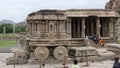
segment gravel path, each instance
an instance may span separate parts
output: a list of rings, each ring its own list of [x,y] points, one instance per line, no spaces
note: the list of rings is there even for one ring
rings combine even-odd
[[[11,57],[9,56],[13,56],[13,53],[10,53],[10,49],[14,47],[16,47],[16,46],[9,46],[11,47],[4,48],[0,48],[0,68],[13,68],[13,65],[6,65],[6,58]],[[87,67],[83,66],[86,64],[84,63],[79,63],[80,66],[81,64],[81,68],[112,68],[113,62],[114,61],[103,61],[99,62],[95,62],[93,63],[89,62],[89,66]],[[39,65],[35,64],[25,64],[23,65],[16,65],[16,67],[14,68],[39,68]],[[43,67],[41,68],[60,68],[64,66],[62,64],[64,63],[59,64],[61,63],[57,64],[54,64],[50,63],[52,64],[47,64]],[[70,67],[71,65],[72,64],[68,64],[66,65]],[[20,46],[17,46],[17,48],[18,47]]]
[[[11,48],[18,47],[20,47],[20,45],[12,45],[8,47],[0,47],[0,53],[11,53]]]
[[[89,65],[91,65],[87,67],[83,66],[86,64],[84,63],[79,63],[80,66],[81,64],[81,68],[112,68],[113,62],[114,61],[102,61],[100,62],[95,62],[93,63],[89,62]],[[10,56],[14,56],[13,55],[12,53],[0,53],[0,68],[13,68],[13,65],[6,65],[5,63],[5,59]],[[16,65],[16,67],[14,68],[39,68],[39,65],[35,64],[25,64],[23,65]],[[57,64],[54,64],[50,63],[52,64],[47,64],[43,67],[41,68],[58,68],[63,67],[62,63],[60,64],[61,63]],[[72,64],[68,64],[66,65],[70,67],[71,65]]]

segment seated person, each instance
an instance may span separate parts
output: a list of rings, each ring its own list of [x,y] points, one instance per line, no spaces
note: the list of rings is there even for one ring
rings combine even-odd
[[[100,39],[99,41],[99,45],[104,46],[104,42],[105,43],[103,39]]]

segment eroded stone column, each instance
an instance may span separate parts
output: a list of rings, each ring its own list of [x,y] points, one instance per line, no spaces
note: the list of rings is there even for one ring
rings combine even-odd
[[[27,28],[29,34],[30,33],[31,25],[30,26],[30,21],[27,21],[27,26],[28,24]]]
[[[60,32],[64,33],[65,31],[65,21],[60,21]]]
[[[61,22],[57,21],[57,31],[59,34],[60,30],[60,23]]]
[[[39,24],[39,34],[41,31],[41,22],[40,20],[38,26]]]
[[[46,21],[43,21],[42,24],[42,32],[45,33],[46,31]]]
[[[34,27],[35,27],[34,31],[37,32],[37,21],[34,21]]]
[[[36,30],[37,34],[36,32],[38,38],[39,36],[39,23],[40,25],[39,21],[36,21],[36,28],[37,32]]]
[[[100,34],[101,23],[100,25],[100,18],[98,17],[96,21],[96,25],[97,31],[96,29],[97,36],[98,34],[100,38],[101,35]]]
[[[80,21],[78,17],[78,23],[77,21],[78,24],[77,25],[78,29],[77,27],[77,31],[78,35],[77,33],[79,39],[80,37]]]
[[[48,21],[45,21],[46,25],[46,33],[50,32],[49,31],[48,27],[49,25],[48,26]]]
[[[39,32],[39,22],[37,20],[36,24],[37,22],[37,32]]]
[[[71,38],[71,20],[69,18],[67,21],[67,30],[68,38]]]
[[[76,27],[75,29],[76,25],[74,24],[76,24],[74,20],[73,21],[73,25],[72,23],[73,29],[73,38],[76,38]]]
[[[90,23],[91,30],[91,34],[93,37],[94,33],[94,22],[90,21],[91,25]]]
[[[81,24],[82,28],[82,38],[85,38],[85,27],[86,29],[85,22],[85,18],[82,18],[82,26]]]
[[[110,18],[109,27],[109,33],[110,37],[113,37],[113,18]]]
[[[63,24],[63,31],[65,34],[66,30],[65,26],[66,22],[64,20],[62,26]]]
[[[57,21],[54,21],[54,28],[56,34],[57,32]]]
[[[34,21],[32,21],[31,25],[32,23],[32,36],[34,33]]]
[[[30,26],[30,29],[29,27],[30,33],[31,35],[32,33],[32,22],[30,20],[30,24],[29,22]]]

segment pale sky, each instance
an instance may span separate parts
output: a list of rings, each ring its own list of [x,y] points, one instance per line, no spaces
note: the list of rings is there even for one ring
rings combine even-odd
[[[0,20],[6,19],[11,20],[15,22],[20,22],[25,20],[27,15],[32,12],[33,12],[43,9],[104,9],[104,7],[106,3],[107,2],[110,0],[1,0],[0,5]]]

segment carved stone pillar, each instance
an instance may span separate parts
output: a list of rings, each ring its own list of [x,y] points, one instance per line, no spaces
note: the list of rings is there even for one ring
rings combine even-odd
[[[61,33],[65,32],[65,28],[64,21],[60,21],[60,32],[63,32]]]
[[[58,31],[58,23],[59,22],[55,21],[54,28],[55,29],[55,33],[59,32]]]
[[[38,26],[39,24],[39,34],[41,31],[41,22],[40,20]]]
[[[34,21],[34,28],[35,26],[34,30],[35,32],[39,31],[37,29],[37,21]]]
[[[80,20],[78,19],[77,25],[78,29],[77,27],[77,31],[78,35],[77,33],[79,39],[80,37]]]
[[[65,26],[66,22],[64,20],[62,24],[63,28],[63,31],[65,34],[66,30]]]
[[[27,21],[27,26],[28,24],[27,29],[29,34],[30,32],[30,27],[31,29],[30,22],[31,21]]]
[[[29,26],[30,34],[32,34],[32,22],[30,20]]]
[[[39,21],[35,21],[35,27],[37,38],[39,35]]]
[[[32,36],[34,33],[34,21],[32,21]]]
[[[65,21],[60,21],[60,26],[61,38],[65,38],[66,37],[65,32]]]
[[[72,27],[71,23],[71,19],[69,22],[69,30],[70,28],[69,33],[70,39],[72,34],[71,31],[71,25]]]
[[[82,38],[85,38],[85,27],[86,29],[85,22],[85,18],[82,18]]]
[[[46,25],[46,33],[48,33],[48,28],[49,24],[48,26],[48,21],[45,21]]]
[[[39,32],[39,24],[40,24],[37,20],[36,24],[37,22],[37,32]]]
[[[109,34],[112,39],[113,36],[113,18],[110,18],[109,27]]]
[[[94,33],[94,22],[90,21],[91,25],[90,23],[91,30],[91,34],[93,37]]]
[[[42,36],[42,32],[43,34],[42,29],[42,22],[44,22],[40,20],[39,23],[39,36],[41,39]]]
[[[69,25],[69,21],[67,19],[66,26],[66,35],[68,39],[69,37],[69,27],[68,29]]]
[[[67,32],[68,34],[67,27],[68,24],[66,23],[68,23],[65,19],[64,23],[65,29],[65,34],[67,39],[68,35]]]
[[[68,38],[71,38],[71,20],[69,18],[67,21],[67,30]]]
[[[73,19],[73,25],[72,23],[73,29],[73,33],[72,31],[73,35],[73,38],[76,38],[76,30],[75,26],[76,28],[75,21]]]
[[[60,23],[61,22],[57,21],[57,31],[59,34],[60,30]]]
[[[100,38],[101,35],[100,34],[101,23],[100,25],[100,18],[98,17],[96,21],[96,30],[97,28],[96,32]]]

